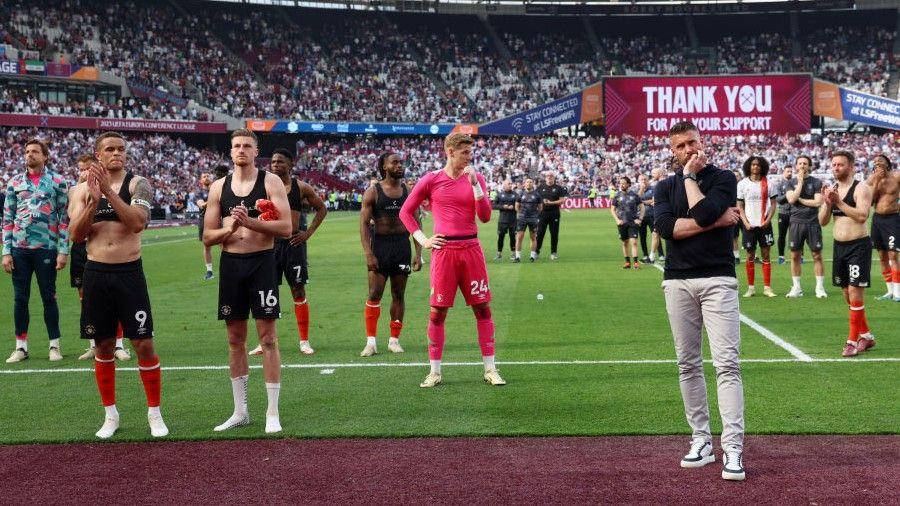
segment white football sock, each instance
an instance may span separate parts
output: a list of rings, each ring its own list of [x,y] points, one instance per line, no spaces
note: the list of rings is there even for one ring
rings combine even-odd
[[[246,414],[248,412],[247,401],[247,389],[249,374],[231,379],[234,403],[235,406],[234,413]]]
[[[793,287],[798,289],[799,290],[801,288],[800,283],[801,276],[792,276]]]
[[[376,346],[377,344],[377,338],[372,336],[369,336],[365,339],[367,339],[367,346]]]
[[[815,276],[816,282],[816,288],[819,289],[824,289],[824,276]]]
[[[52,348],[57,348],[59,351],[59,339],[57,338],[58,339],[53,339],[49,340],[49,347]]]
[[[105,414],[106,418],[117,419],[119,418],[119,414],[118,412],[115,404],[109,406],[105,406]]]
[[[27,352],[28,350],[28,343],[26,339],[18,339],[17,337],[16,342],[16,349],[22,349]]]
[[[268,406],[266,414],[268,416],[278,416],[279,414],[278,406],[279,402],[280,387],[280,383],[270,383],[266,382],[266,388],[268,400]]]
[[[208,272],[212,272],[213,270],[213,265],[212,263],[208,263],[204,265],[206,265],[206,269]]]
[[[441,374],[441,360],[430,360],[431,373],[436,374]]]
[[[494,355],[490,355],[492,356],[483,356],[484,365],[485,371],[491,370],[496,368],[495,365],[495,359]]]
[[[118,348],[123,348],[124,350],[124,338],[117,338],[116,341],[115,347]]]

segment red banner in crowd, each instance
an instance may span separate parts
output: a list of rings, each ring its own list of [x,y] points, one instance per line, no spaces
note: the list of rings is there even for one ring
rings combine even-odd
[[[226,123],[180,121],[174,120],[120,119],[112,118],[98,118],[67,116],[33,115],[14,114],[0,114],[0,126],[51,128],[134,131],[155,132],[191,133],[227,133]]]
[[[750,75],[721,77],[616,77],[604,79],[606,131],[610,134],[651,135],[666,135],[672,125],[683,120],[691,120],[703,134],[724,135],[763,133],[807,133],[810,128],[811,104],[811,79],[809,75]]]

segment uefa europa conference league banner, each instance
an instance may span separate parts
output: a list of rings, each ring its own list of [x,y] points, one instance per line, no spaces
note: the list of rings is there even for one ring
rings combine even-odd
[[[604,79],[604,91],[607,134],[665,135],[671,126],[682,120],[692,120],[705,135],[723,135],[765,133],[806,133],[810,130],[811,96],[809,75],[761,75],[755,76],[699,77],[629,77]]]

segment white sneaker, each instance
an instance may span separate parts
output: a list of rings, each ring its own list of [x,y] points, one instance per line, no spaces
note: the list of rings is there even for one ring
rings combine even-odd
[[[816,298],[823,299],[828,297],[828,295],[824,288],[816,288],[815,293]]]
[[[431,388],[436,386],[442,383],[442,375],[434,373],[429,373],[420,385],[421,388]]]
[[[792,287],[791,289],[786,295],[787,298],[798,298],[803,296],[804,295],[802,289],[797,287]]]
[[[14,349],[14,351],[6,361],[6,363],[16,363],[25,360],[29,358],[28,352],[21,348]]]
[[[169,434],[169,431],[161,416],[162,415],[148,415],[148,421],[150,428],[152,437],[163,437]]]
[[[245,426],[250,424],[250,419],[249,414],[245,413],[234,413],[230,418],[223,423],[217,426],[212,430],[219,432],[231,429],[236,427]]]
[[[299,350],[300,348],[300,352],[306,355],[310,355],[314,354],[314,350],[310,345],[308,341],[302,341],[301,340]]]
[[[550,260],[553,261],[557,260],[558,258],[557,253],[556,255],[555,253],[550,255]]]
[[[745,479],[745,473],[742,461],[742,452],[740,449],[732,448],[725,450],[723,457],[723,461],[722,478],[728,480],[741,481]]]
[[[62,357],[61,353],[57,347],[50,347],[49,352],[49,361],[59,361],[63,360],[63,355]]]
[[[702,440],[694,440],[691,445],[689,452],[681,459],[681,468],[699,468],[715,461],[712,444],[711,442]]]
[[[398,340],[391,340],[390,342],[389,340],[388,348],[390,352],[395,353],[404,353],[405,351],[400,344]]]
[[[367,344],[360,354],[361,357],[369,357],[373,356],[377,353],[377,349],[376,345],[371,344]]]
[[[104,423],[99,430],[95,434],[97,438],[103,439],[107,439],[113,436],[119,427],[119,418],[117,417],[115,418],[107,417]]]
[[[78,360],[87,360],[94,359],[95,357],[95,348],[91,347],[86,350],[83,354],[78,357]]]
[[[115,359],[122,361],[127,361],[131,359],[131,356],[128,351],[121,347],[116,347],[114,353]]]
[[[763,294],[764,296],[769,297],[775,297],[777,296],[770,287],[764,287]]]
[[[282,430],[279,417],[278,415],[266,415],[265,433],[270,434],[281,432]]]
[[[263,353],[263,349],[262,351],[261,345],[259,345],[250,351],[248,353],[249,356],[256,356],[264,354]]]
[[[501,386],[506,385],[506,381],[500,376],[497,369],[490,369],[486,370],[483,377],[485,382],[486,382],[493,386]]]
[[[749,286],[743,296],[745,298],[749,298],[754,296],[756,292],[755,291],[755,286]]]

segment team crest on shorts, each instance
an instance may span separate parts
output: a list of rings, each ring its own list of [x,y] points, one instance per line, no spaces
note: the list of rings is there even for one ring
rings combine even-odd
[[[228,305],[223,305],[220,310],[222,314],[226,316],[231,314],[232,310],[230,306]]]
[[[839,276],[834,276],[834,278],[833,283],[836,285],[840,285],[841,283],[841,277]]]
[[[85,333],[88,335],[94,335],[96,332],[96,330],[94,326],[89,324],[85,328]]]

